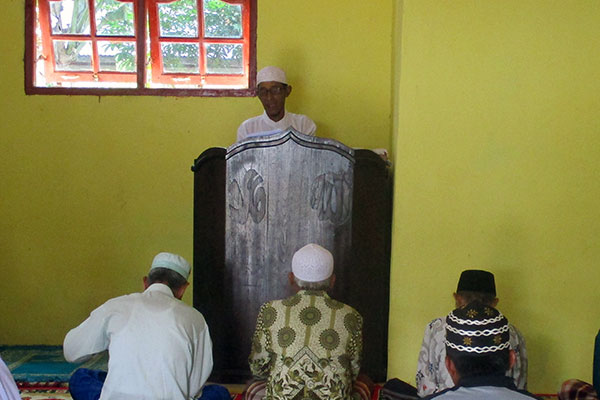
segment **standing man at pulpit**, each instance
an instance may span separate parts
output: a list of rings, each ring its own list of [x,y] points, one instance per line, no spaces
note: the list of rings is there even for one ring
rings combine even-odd
[[[287,78],[285,72],[280,68],[273,66],[269,66],[260,70],[257,74],[257,95],[263,106],[264,110],[263,114],[249,119],[243,122],[239,127],[237,133],[237,141],[243,140],[249,137],[260,136],[276,133],[291,127],[297,131],[307,135],[314,135],[316,130],[316,124],[306,115],[290,113],[285,108],[285,102],[292,90],[292,86],[288,84]]]
[[[350,399],[353,391],[359,391],[359,397],[369,398],[368,388],[356,381],[360,367],[362,348],[362,317],[354,308],[330,298],[325,291],[333,287],[335,279],[333,272],[334,261],[331,252],[316,244],[308,244],[296,252],[292,259],[292,271],[289,275],[290,283],[297,293],[287,299],[270,301],[262,305],[257,320],[249,361],[251,372],[259,381],[251,385],[246,392],[246,399],[257,399],[263,396],[270,400],[283,400],[295,398],[306,398],[326,400],[341,400]]]

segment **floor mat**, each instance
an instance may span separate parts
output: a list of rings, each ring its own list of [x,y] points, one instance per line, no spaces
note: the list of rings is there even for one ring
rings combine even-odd
[[[30,383],[18,382],[17,385],[19,389],[22,400],[71,400],[72,398],[68,391],[68,383],[62,383],[53,382],[45,383]]]
[[[94,356],[89,360],[83,363],[70,363],[65,360],[63,355],[62,346],[0,346],[0,355],[12,373],[15,381],[20,382],[32,383],[41,382],[47,383],[58,382],[68,382],[71,375],[75,370],[81,367],[95,369],[107,370],[108,357],[107,352],[100,353]]]
[[[100,353],[84,363],[69,363],[64,359],[62,346],[0,346],[0,355],[11,371],[16,382],[23,400],[72,400],[68,390],[68,381],[72,373],[77,369],[81,367],[93,369],[107,370],[108,358],[107,352]],[[244,385],[226,385],[230,391],[233,399],[241,398],[239,394],[243,391]],[[545,400],[557,400],[557,394],[538,395]]]

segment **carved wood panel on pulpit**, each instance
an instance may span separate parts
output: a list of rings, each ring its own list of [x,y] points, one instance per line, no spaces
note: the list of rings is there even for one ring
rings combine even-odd
[[[352,305],[363,315],[365,322],[365,355],[363,364],[365,371],[378,381],[385,380],[387,357],[387,330],[389,290],[389,233],[391,213],[391,182],[385,163],[371,152],[358,151],[358,164],[366,166],[364,171],[355,169],[355,151],[334,140],[311,137],[291,131],[237,143],[227,149],[208,149],[196,161],[193,168],[195,173],[194,204],[194,306],[205,315],[213,340],[215,364],[212,379],[221,382],[241,382],[250,377],[247,361],[253,331],[260,304],[292,294],[286,279],[291,267],[291,259],[295,251],[310,242],[318,243],[332,252],[335,262],[336,286],[330,296]],[[356,208],[357,195],[370,210],[361,205]]]

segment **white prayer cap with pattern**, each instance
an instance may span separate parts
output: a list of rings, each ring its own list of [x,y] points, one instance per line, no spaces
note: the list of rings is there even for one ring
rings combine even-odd
[[[326,249],[316,244],[311,243],[303,247],[296,252],[292,259],[292,273],[299,279],[306,282],[319,282],[328,279],[333,273],[334,262],[332,254]]]
[[[273,66],[267,66],[258,71],[257,76],[257,85],[263,82],[279,82],[287,85],[287,80],[285,72],[280,68]]]
[[[164,268],[172,270],[178,273],[187,280],[189,276],[191,269],[190,264],[182,257],[178,255],[166,252],[161,252],[155,256],[152,262],[150,270],[151,271],[155,268]]]

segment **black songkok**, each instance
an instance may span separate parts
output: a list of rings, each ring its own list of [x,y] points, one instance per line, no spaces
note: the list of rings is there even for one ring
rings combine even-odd
[[[487,293],[496,296],[496,290],[494,276],[493,274],[487,271],[479,270],[466,270],[461,273],[457,288],[457,292],[464,291],[469,291]]]

